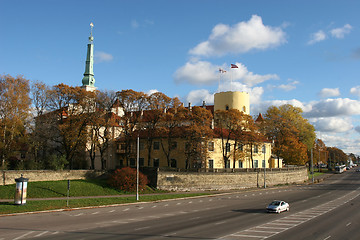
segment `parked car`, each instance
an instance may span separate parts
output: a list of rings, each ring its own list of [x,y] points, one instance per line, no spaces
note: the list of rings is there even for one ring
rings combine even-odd
[[[267,212],[271,212],[280,213],[284,211],[289,211],[290,207],[288,203],[284,201],[278,200],[274,200],[266,207]]]

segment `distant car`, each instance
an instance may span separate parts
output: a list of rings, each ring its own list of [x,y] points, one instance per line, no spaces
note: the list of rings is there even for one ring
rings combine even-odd
[[[271,212],[280,213],[284,211],[289,211],[290,209],[290,207],[288,203],[284,201],[276,200],[275,200],[269,204],[266,209],[268,211],[266,212]]]
[[[360,169],[356,169],[356,172],[360,172]]]

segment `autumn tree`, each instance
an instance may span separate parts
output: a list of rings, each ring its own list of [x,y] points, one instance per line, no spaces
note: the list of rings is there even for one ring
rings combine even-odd
[[[141,92],[137,92],[133,90],[123,90],[116,93],[119,104],[123,112],[123,116],[121,117],[122,135],[122,139],[125,147],[125,151],[124,156],[128,166],[129,164],[130,157],[132,150],[132,146],[135,146],[136,138],[135,134],[142,117],[142,112],[147,108],[148,102],[145,93]]]
[[[340,149],[336,147],[327,147],[327,152],[328,150],[330,163],[329,165],[333,166],[338,165],[342,165],[346,164],[348,160],[348,156]]]
[[[6,160],[14,155],[15,151],[19,150],[20,143],[24,140],[26,132],[26,127],[27,127],[31,101],[29,95],[30,90],[29,81],[25,79],[21,76],[13,77],[9,75],[0,76],[0,148],[1,168],[6,168]]]
[[[159,133],[160,141],[162,150],[166,157],[169,168],[171,165],[171,154],[174,149],[174,138],[181,136],[181,126],[183,125],[186,118],[187,110],[181,106],[180,100],[176,97],[171,99],[172,108],[168,109],[163,116],[161,123],[158,129]]]
[[[95,169],[95,158],[96,150],[99,150],[100,154],[101,168],[103,170],[107,169],[105,154],[108,149],[110,145],[111,140],[114,138],[116,130],[119,125],[120,116],[112,112],[113,105],[116,101],[116,96],[115,92],[109,91],[97,91],[95,98],[96,110],[91,113],[89,119],[88,127],[88,131],[87,138],[88,136],[87,151],[88,151],[92,169]]]
[[[78,87],[72,87],[64,84],[60,84],[53,87],[49,91],[49,104],[48,104],[50,112],[46,117],[51,118],[50,122],[52,129],[50,133],[51,141],[53,141],[55,146],[60,154],[65,156],[69,164],[69,169],[84,167],[84,157],[82,155],[87,139],[87,127],[91,113],[95,111],[94,94],[93,92],[89,92],[82,88]]]
[[[215,117],[215,134],[221,139],[221,143],[220,147],[222,151],[222,154],[225,167],[229,167],[228,163],[231,155],[235,156],[234,157],[234,165],[238,155],[243,158],[245,153],[244,150],[248,150],[250,154],[250,157],[253,163],[252,155],[253,151],[252,150],[254,145],[258,145],[260,141],[264,141],[264,138],[261,138],[261,133],[257,129],[251,116],[248,115],[236,109],[231,109],[229,110],[218,110],[214,113]],[[249,145],[248,149],[237,149],[239,144],[245,144]],[[233,146],[231,151],[231,141]]]
[[[211,125],[213,117],[210,111],[203,107],[193,107],[191,110],[187,109],[188,110],[184,117],[184,122],[186,123],[184,127],[184,131],[181,131],[182,135],[181,138],[186,139],[185,156],[185,168],[188,169],[195,166],[195,167],[199,168],[203,167],[207,156],[207,150],[208,146],[207,144],[212,137],[213,136],[213,132],[211,128]]]
[[[274,142],[273,151],[278,158],[283,158],[285,163],[290,164],[304,165],[308,161],[307,154],[307,150],[310,150],[313,146],[315,139],[315,129],[308,121],[302,117],[302,110],[300,108],[288,104],[278,107],[272,106],[267,111],[265,115],[265,123],[263,127],[263,130],[268,138]]]

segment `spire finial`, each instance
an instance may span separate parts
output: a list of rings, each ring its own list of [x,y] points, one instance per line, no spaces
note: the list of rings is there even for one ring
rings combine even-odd
[[[90,25],[91,29],[90,33],[89,42],[92,43],[93,39],[92,31],[94,26],[94,25],[91,21]]]

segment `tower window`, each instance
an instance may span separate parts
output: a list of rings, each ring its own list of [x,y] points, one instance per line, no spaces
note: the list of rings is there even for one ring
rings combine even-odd
[[[229,106],[227,104],[225,107],[225,110],[229,110]]]

